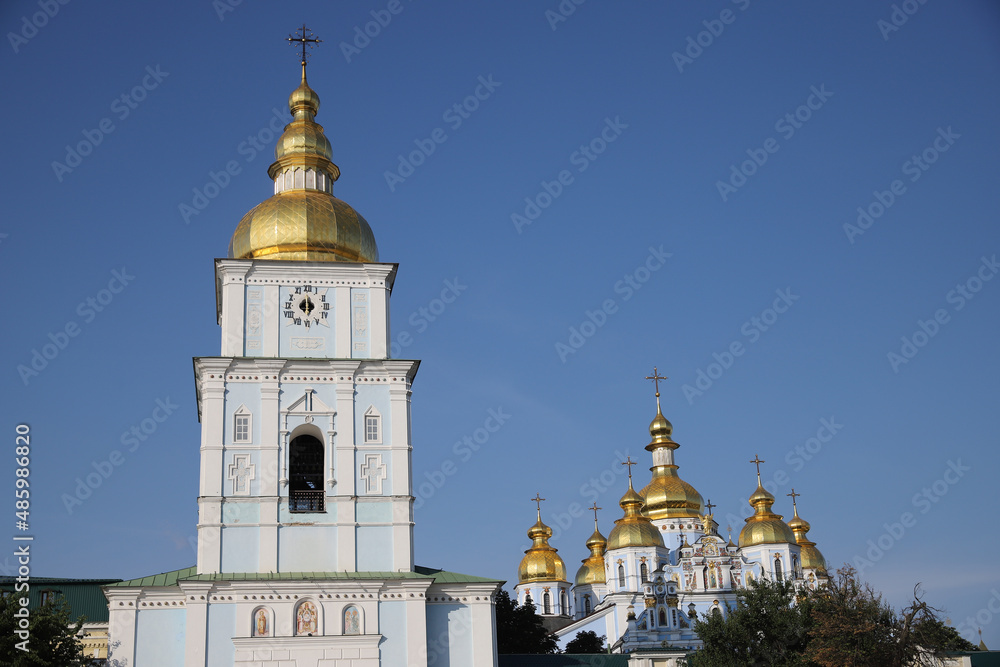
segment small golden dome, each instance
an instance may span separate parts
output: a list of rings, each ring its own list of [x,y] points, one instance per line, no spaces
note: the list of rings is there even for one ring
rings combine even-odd
[[[664,546],[663,539],[656,527],[648,518],[642,514],[643,499],[633,488],[630,474],[628,490],[621,500],[620,505],[625,512],[624,517],[615,521],[615,526],[608,537],[607,550],[633,546]]]
[[[651,442],[644,448],[653,453],[654,463],[651,482],[642,489],[641,494],[644,500],[643,515],[655,520],[678,517],[691,518],[699,518],[703,510],[703,499],[694,487],[680,478],[677,472],[678,466],[674,464],[672,452],[680,445],[671,439],[672,425],[662,414],[658,392],[656,393],[657,412],[649,427]]]
[[[824,557],[813,542],[808,539],[807,534],[811,525],[797,514],[797,503],[794,507],[794,517],[788,523],[794,535],[795,541],[800,547],[801,568],[806,569],[815,569],[822,577],[827,575],[827,565]]]
[[[585,543],[591,553],[583,562],[576,575],[575,580],[575,585],[596,584],[602,584],[606,583],[604,556],[606,550],[607,540],[597,528],[595,520],[595,531]]]
[[[745,520],[746,524],[740,532],[739,543],[740,548],[770,543],[795,543],[795,539],[789,526],[783,521],[781,516],[772,512],[771,507],[774,502],[774,497],[759,484],[757,488],[750,498],[750,503],[755,509],[755,514]]]
[[[798,516],[796,512],[793,518],[788,523],[789,528],[795,533],[801,532],[805,533],[809,531],[811,527],[809,523]]]
[[[321,127],[313,120],[319,108],[319,97],[307,84],[304,65],[301,83],[288,100],[293,119],[285,128],[275,147],[276,161],[269,167],[268,174],[275,182],[274,195],[247,213],[240,222],[230,242],[229,257],[240,259],[361,262],[378,262],[378,250],[374,235],[367,221],[349,205],[333,196],[333,184],[340,176],[339,168],[331,161],[332,148]]]
[[[526,551],[519,567],[519,583],[534,581],[566,581],[566,572],[564,562],[555,549],[547,543],[552,534],[552,530],[540,520],[540,512],[536,523],[529,529],[527,534],[533,541],[532,546]]]
[[[650,451],[659,445],[671,446],[676,449],[678,445],[671,440],[672,428],[672,424],[663,416],[658,404],[658,408],[657,413],[650,425],[649,430],[651,437],[651,443],[645,448]]]

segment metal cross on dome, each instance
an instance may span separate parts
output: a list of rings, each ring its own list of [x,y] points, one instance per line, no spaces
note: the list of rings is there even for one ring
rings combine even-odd
[[[307,48],[313,48],[322,41],[314,36],[314,33],[304,25],[296,31],[295,36],[289,35],[287,41],[294,46],[297,41],[301,44],[301,62],[302,66],[306,66],[308,54]]]
[[[712,509],[718,505],[716,505],[711,503],[711,500],[709,499],[705,506],[708,510],[710,515]]]
[[[765,463],[766,461],[759,459],[759,455],[755,454],[755,459],[749,461],[756,464],[757,472],[758,484],[760,484],[760,472],[759,467],[761,463]]]
[[[791,488],[791,493],[785,495],[792,497],[793,502],[793,506],[797,509],[796,498],[802,495],[797,493],[796,493],[794,489],[795,488]]]
[[[638,462],[632,461],[629,455],[626,460],[620,464],[628,466],[628,470],[630,485],[632,478],[631,471],[631,467],[638,464]]]
[[[540,502],[547,500],[545,498],[541,498],[539,493],[536,492],[536,496],[535,497],[530,499],[531,500],[535,502],[536,502],[537,510],[540,514]]]

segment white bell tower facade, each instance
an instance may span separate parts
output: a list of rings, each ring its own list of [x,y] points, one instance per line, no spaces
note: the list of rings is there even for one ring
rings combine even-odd
[[[218,315],[222,330],[222,356],[194,360],[202,433],[197,572],[409,571],[413,569],[410,413],[410,387],[419,362],[387,359],[389,335],[389,298],[396,269],[394,264],[222,259],[216,261]]]

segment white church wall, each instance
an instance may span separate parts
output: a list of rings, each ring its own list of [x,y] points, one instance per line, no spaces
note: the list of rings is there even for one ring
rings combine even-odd
[[[186,613],[184,609],[164,609],[162,610],[139,610],[136,615],[136,630],[138,639],[135,649],[135,662],[137,666],[160,667],[173,667],[184,664]]]
[[[209,604],[208,609],[208,630],[206,652],[206,664],[212,667],[232,667],[234,663],[234,646],[232,638],[243,635],[236,627],[236,617],[237,607],[233,604]],[[137,662],[136,667],[141,667],[143,663]],[[183,664],[178,661],[177,665]]]
[[[358,526],[356,534],[356,553],[357,563],[364,564],[365,571],[394,571],[393,562],[393,536],[391,526]]]
[[[427,667],[464,667],[475,664],[473,647],[472,618],[471,611],[468,606],[448,603],[427,603]]]
[[[337,528],[331,525],[282,525],[278,528],[280,549],[278,555],[278,563],[279,571],[290,572],[328,571],[341,568],[331,568],[337,544]],[[303,521],[302,517],[311,515],[296,514],[290,521]]]
[[[260,529],[255,526],[228,526],[221,529],[222,539],[222,572],[258,572],[260,535]]]
[[[410,665],[410,654],[407,638],[409,630],[406,620],[406,602],[390,602],[380,602],[378,613],[378,623],[380,628],[385,628],[384,634],[385,638],[380,645],[381,664],[388,665]],[[414,655],[412,662],[417,662]]]

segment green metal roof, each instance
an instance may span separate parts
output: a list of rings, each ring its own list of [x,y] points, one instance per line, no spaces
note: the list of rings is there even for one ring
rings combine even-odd
[[[109,617],[107,602],[101,588],[106,585],[115,585],[120,579],[79,579],[36,577],[31,577],[29,592],[29,609],[35,609],[41,605],[41,596],[43,592],[50,591],[63,596],[69,604],[71,619],[76,620],[83,615],[88,622],[100,623],[108,621]],[[14,577],[5,576],[0,578],[0,590],[14,591],[15,581]]]
[[[398,572],[373,571],[367,572],[290,572],[268,573],[226,573],[198,574],[195,566],[182,569],[135,579],[107,584],[112,587],[171,587],[177,585],[179,581],[278,581],[329,580],[381,580],[432,579],[438,583],[485,583],[502,584],[503,582],[487,578],[461,574],[430,568],[415,566],[414,571]]]

